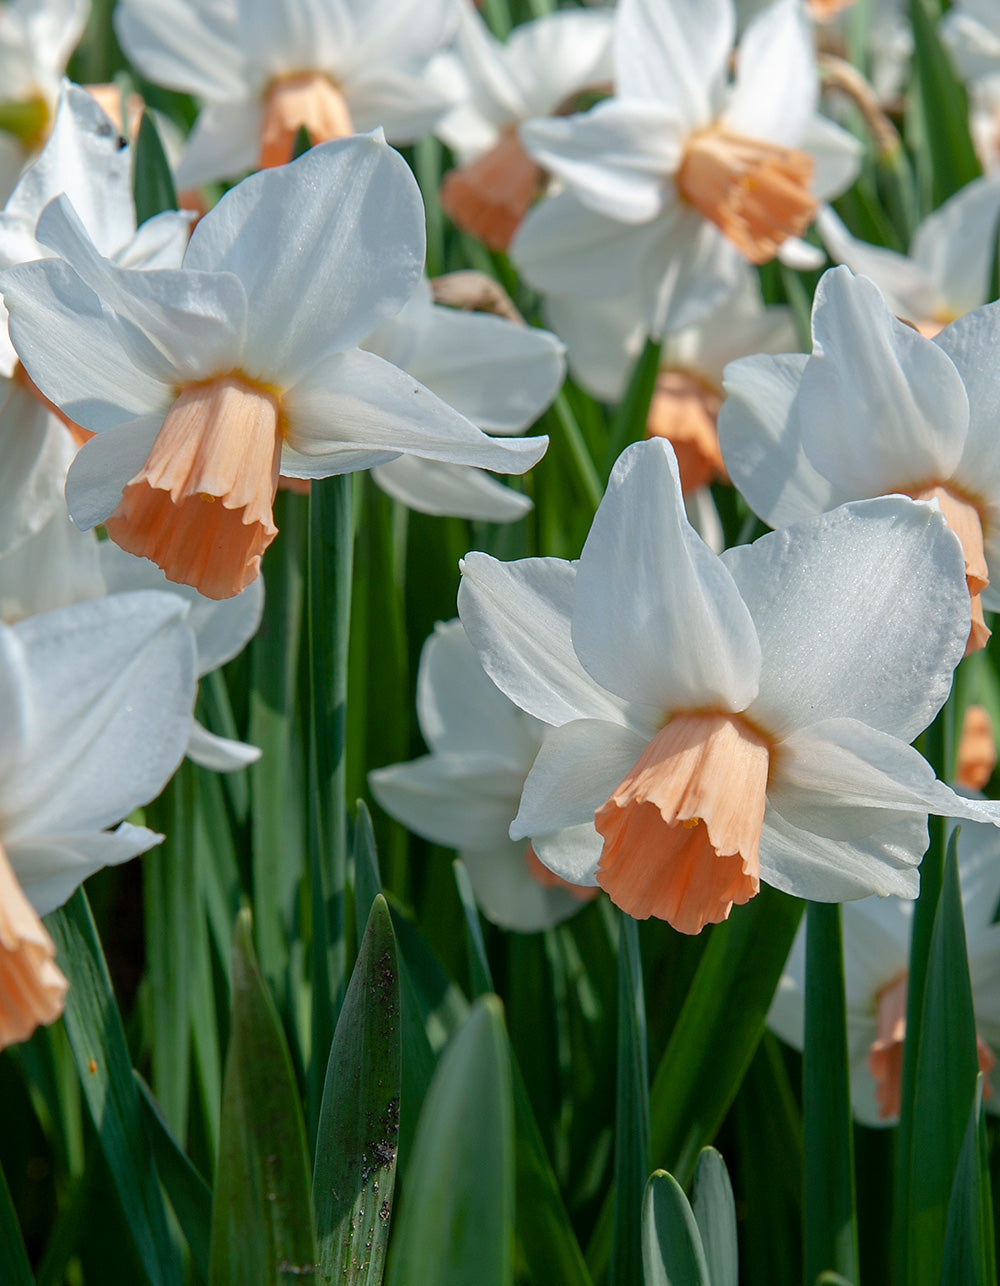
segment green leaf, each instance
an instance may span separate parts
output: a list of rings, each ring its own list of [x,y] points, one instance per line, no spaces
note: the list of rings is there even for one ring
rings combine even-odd
[[[649,1110],[649,1076],[645,1005],[638,931],[636,921],[622,911],[619,916],[617,1063],[614,1170],[614,1209],[610,1281],[613,1286],[629,1286],[638,1280],[643,1253],[641,1223],[642,1199],[649,1170],[650,1131]]]
[[[634,366],[626,392],[614,415],[609,430],[604,473],[609,476],[615,462],[625,447],[645,436],[647,419],[658,374],[661,346],[659,341],[648,339]]]
[[[835,1270],[850,1278],[858,1276],[858,1247],[849,1062],[847,1039],[840,905],[811,903],[807,907],[805,1022],[803,1072],[805,1251],[805,1280],[813,1280],[822,1270]]]
[[[512,1256],[514,1193],[513,1111],[508,1047],[500,1003],[494,996],[480,998],[444,1052],[423,1105],[414,1146],[406,1176],[403,1205],[390,1256],[388,1278],[390,1286],[513,1286]]]
[[[486,949],[474,893],[465,865],[459,858],[452,865],[466,926],[466,939],[470,980],[473,994],[477,996],[488,993],[494,990]]]
[[[722,1157],[714,1148],[707,1147],[700,1153],[696,1167],[692,1196],[692,1208],[699,1231],[711,1286],[738,1286],[739,1260],[735,1204],[728,1172]]]
[[[941,1281],[946,1282],[973,1282],[980,1286],[996,1286],[997,1277],[989,1162],[989,1150],[982,1110],[983,1076],[981,1072],[977,1078],[976,1089],[956,1172],[948,1210]]]
[[[275,1009],[254,956],[250,912],[243,909],[237,919],[232,956],[232,1007],[230,1037],[223,1091],[219,1152],[215,1180],[210,1262],[210,1286],[245,1286],[250,1282],[296,1284],[316,1263],[306,1140],[299,1099],[286,1042]]]
[[[210,1188],[195,1168],[174,1136],[149,1087],[138,1072],[133,1072],[144,1111],[144,1118],[158,1172],[180,1227],[186,1239],[200,1280],[208,1282],[212,1208],[212,1196]]]
[[[647,1184],[642,1202],[642,1257],[644,1286],[714,1286],[710,1278],[697,1221],[681,1187],[669,1173],[661,1170],[653,1173]]]
[[[136,221],[139,226],[152,217],[165,211],[177,209],[177,199],[172,176],[172,172],[155,124],[150,112],[143,111],[134,150],[133,173],[133,190],[136,212]]]
[[[328,1062],[316,1146],[313,1187],[322,1280],[376,1286],[382,1279],[395,1177],[401,1084],[401,1026],[399,981],[395,938],[385,898],[376,896],[336,1028]]]
[[[17,1217],[3,1171],[0,1166],[0,1280],[7,1286],[34,1286],[34,1281]]]
[[[939,37],[936,24],[940,9],[926,0],[910,0],[909,11],[914,37],[914,69],[917,91],[911,98],[920,137],[912,140],[917,160],[923,163],[925,190],[929,189],[930,202],[935,209],[981,173],[969,129],[968,104],[965,90]]]
[[[978,1070],[977,1046],[958,871],[956,830],[951,838],[931,937],[916,1065],[910,1145],[909,1202],[902,1214],[906,1231],[908,1279],[914,1286],[937,1285],[940,1279],[948,1208],[958,1158],[965,1138]]]
[[[101,947],[85,895],[80,888],[66,904],[45,919],[57,947],[60,965],[70,981],[64,1020],[87,1105],[148,1280],[155,1285],[181,1283],[180,1261],[168,1230],[165,1208],[143,1121],[143,1116],[121,1020]]]
[[[357,800],[353,833],[353,848],[355,896],[355,922],[358,942],[362,941],[373,903],[382,890],[382,883],[377,850],[369,810],[363,800]]]

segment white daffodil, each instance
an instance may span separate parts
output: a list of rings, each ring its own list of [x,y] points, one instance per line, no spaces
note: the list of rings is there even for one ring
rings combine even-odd
[[[563,882],[539,862],[529,845],[509,839],[508,831],[517,811],[523,784],[547,727],[517,708],[486,677],[459,621],[438,624],[421,652],[416,704],[421,731],[431,753],[413,761],[373,770],[368,779],[373,795],[385,811],[416,834],[459,851],[484,914],[501,927],[529,933],[547,928],[570,916],[597,891]],[[560,837],[560,842],[571,847],[577,836],[571,832]],[[592,832],[592,825],[579,829]]]
[[[896,318],[874,283],[840,266],[825,273],[813,300],[813,354],[748,357],[726,368],[727,397],[719,416],[720,441],[728,473],[755,512],[772,526],[781,526],[853,499],[895,492],[937,501],[963,545],[972,610],[969,651],[983,646],[989,635],[981,609],[1000,607],[1000,593],[990,585],[1000,563],[1000,454],[996,449],[996,384],[993,367],[1000,334],[1000,313],[993,304],[966,314],[930,340]]]
[[[82,33],[90,11],[90,0],[8,0],[0,5],[0,201],[10,192],[24,163],[44,142],[52,125],[61,77]]]
[[[48,205],[37,235],[64,257],[11,268],[1,277],[13,342],[32,379],[66,414],[96,434],[76,456],[66,483],[72,518],[84,529],[101,522],[121,547],[157,562],[171,580],[193,585],[211,598],[230,597],[255,579],[263,551],[276,533],[271,509],[279,475],[321,477],[387,463],[401,455],[522,473],[540,458],[547,439],[490,438],[395,366],[356,346],[406,303],[420,281],[425,241],[420,192],[406,164],[377,132],[316,147],[291,165],[255,175],[229,191],[194,230],[180,270],[136,271],[116,267],[99,256],[65,197]]]
[[[870,1127],[893,1124],[899,1113],[913,903],[892,898],[867,899],[844,906],[842,917],[846,1011],[852,1106],[857,1119]],[[993,922],[1000,895],[1000,834],[995,827],[964,822],[958,840],[958,859],[980,1067],[987,1075],[995,1062],[995,1050],[1000,1049],[1000,925]],[[768,1025],[791,1046],[802,1050],[804,1043],[805,972],[805,925],[795,939],[768,1016]],[[986,1079],[986,1105],[997,1111],[997,1102]]]
[[[461,100],[438,125],[435,132],[454,152],[461,165],[445,175],[441,190],[441,204],[456,224],[496,249],[505,249],[541,185],[543,173],[523,148],[517,130],[519,123],[534,117],[547,117],[567,110],[581,91],[611,87],[613,15],[610,10],[560,10],[514,27],[505,43],[494,38],[470,0],[463,0],[454,50],[441,55],[431,70],[455,85]]]
[[[426,75],[429,61],[448,41],[458,17],[455,0],[263,0],[122,0],[115,10],[115,29],[128,58],[153,82],[192,95],[203,103],[177,174],[178,185],[186,187],[289,161],[299,129],[305,128],[313,144],[381,126],[394,144],[411,143],[431,130],[452,103]]]
[[[124,823],[109,831],[121,818],[159,793],[183,756],[190,728],[195,678],[194,638],[184,618],[188,607],[176,594],[141,593],[117,595],[37,615],[12,627],[0,624],[0,723],[5,731],[0,746],[0,1046],[26,1038],[40,1022],[52,1022],[61,1011],[67,983],[53,962],[54,946],[39,918],[65,901],[89,873],[140,854],[163,838],[144,827]]]
[[[832,209],[825,206],[817,215],[817,226],[832,259],[871,279],[880,287],[887,304],[897,315],[914,324],[921,333],[932,338],[945,324],[988,302],[991,272],[1000,237],[1000,174],[972,181],[925,219],[915,230],[908,256],[855,239]]]
[[[504,565],[481,553],[466,556],[458,604],[462,620],[489,676],[521,709],[552,725],[528,775],[511,837],[530,840],[539,858],[564,879],[603,887],[617,904],[638,919],[654,914],[687,933],[723,918],[758,891],[760,879],[793,894],[826,902],[877,893],[914,897],[929,812],[1000,822],[1000,805],[959,799],[908,744],[944,703],[967,635],[969,618],[960,547],[937,508],[898,496],[848,505],[716,557],[693,532],[684,515],[676,463],[668,443],[654,440],[630,446],[618,461],[578,564],[539,558]],[[546,843],[547,834],[593,820],[600,839],[568,853]]]
[[[817,196],[851,181],[858,147],[842,130],[816,115],[818,84],[810,27],[798,0],[778,0],[749,25],[740,44],[735,82],[728,85],[735,30],[732,0],[679,0],[668,5],[651,0],[623,0],[616,11],[615,96],[580,115],[525,123],[520,136],[536,162],[563,181],[567,189],[533,209],[511,247],[513,256],[531,282],[545,292],[578,297],[604,297],[632,289],[642,290],[648,331],[658,336],[697,321],[737,288],[744,262],[765,263],[784,245],[793,246],[814,217]]]
[[[533,424],[559,391],[565,372],[562,344],[548,332],[497,317],[435,305],[429,283],[424,281],[401,311],[378,327],[361,346],[398,366],[487,433],[519,434]],[[532,508],[530,498],[502,485],[478,468],[402,455],[396,460],[372,468],[372,480],[393,498],[420,512],[499,522],[516,521]]]
[[[155,216],[137,229],[131,184],[131,151],[93,97],[83,89],[63,81],[54,127],[42,152],[21,177],[0,215],[0,269],[51,256],[53,251],[36,240],[35,229],[44,207],[60,193],[67,193],[99,251],[123,267],[179,266],[187,242],[191,215],[170,212]],[[78,444],[89,435],[57,412],[26,376],[8,337],[6,308],[0,302],[0,450],[5,461],[3,503],[0,507],[0,555],[42,529],[63,507],[62,495],[66,471]]]

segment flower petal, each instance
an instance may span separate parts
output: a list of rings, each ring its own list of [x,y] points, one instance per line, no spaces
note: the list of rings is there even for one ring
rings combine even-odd
[[[144,466],[163,421],[161,414],[125,421],[90,439],[75,456],[66,479],[66,502],[73,521],[84,531],[104,522],[119,504],[125,486]]]
[[[202,108],[188,137],[185,150],[177,166],[175,180],[178,189],[194,188],[254,169],[259,154],[263,105],[261,101],[247,99],[242,90],[239,101],[210,103]]]
[[[186,751],[187,757],[193,762],[204,768],[218,772],[230,772],[242,769],[259,760],[262,752],[257,746],[237,740],[226,738],[212,733],[196,720],[193,720]]]
[[[995,376],[997,346],[1000,341],[1000,309],[991,304],[966,314],[940,332],[934,341],[950,358],[961,375],[968,397],[970,413],[968,430],[961,456],[954,471],[955,480],[973,496],[994,504],[1000,501],[1000,461],[996,447],[996,432],[1000,417],[1000,391]]]
[[[818,212],[816,224],[830,257],[836,262],[847,266],[854,274],[863,274],[874,281],[882,292],[888,306],[900,317],[913,322],[920,322],[935,316],[943,301],[932,280],[924,268],[912,258],[881,246],[871,245],[854,237],[831,207],[823,205]]]
[[[655,439],[629,447],[617,462],[583,550],[578,568],[572,627],[573,644],[583,666],[604,687],[624,699],[670,711],[714,707],[735,711],[744,710],[756,694],[761,652],[751,616],[726,568],[687,522],[673,449],[663,439]]]
[[[483,471],[464,465],[455,465],[421,459],[410,455],[402,455],[395,459],[371,469],[372,480],[391,497],[415,511],[438,516],[451,516],[491,522],[507,523],[517,521],[532,509],[533,503],[529,497],[499,482]]]
[[[119,864],[143,853],[162,841],[163,836],[144,827],[123,823],[112,832],[88,831],[34,835],[9,842],[6,846],[9,858],[26,894],[38,912],[44,915],[61,905],[89,875],[106,866]]]
[[[115,31],[129,57],[148,78],[157,84],[208,99],[229,98],[243,94],[246,71],[236,32],[236,4],[203,4],[179,3],[175,0],[123,0],[116,7],[114,15]]]
[[[579,894],[563,886],[544,887],[531,873],[526,858],[525,843],[507,840],[504,844],[486,851],[464,848],[460,855],[465,864],[477,903],[488,920],[502,928],[522,933],[539,932],[552,927],[579,911],[582,905]]]
[[[937,509],[896,496],[849,504],[722,555],[753,617],[763,656],[759,693],[747,715],[776,737],[825,718],[850,717],[909,741],[929,724],[950,691],[953,670],[963,653],[967,636],[969,605],[960,546]]]
[[[735,33],[734,8],[730,0],[681,0],[666,6],[658,0],[622,0],[618,7],[615,38],[616,92],[630,98],[664,101],[683,110],[691,129],[707,124],[718,112]]]
[[[794,146],[800,144],[817,103],[818,85],[813,36],[805,11],[799,0],[779,0],[766,8],[749,23],[740,41],[736,78],[724,118],[738,132],[746,136]]]
[[[926,218],[916,230],[911,247],[911,255],[935,284],[938,293],[953,317],[983,305],[989,297],[991,268],[998,248],[998,220],[1000,216],[1000,176],[991,174],[972,181]]]
[[[406,163],[376,134],[337,140],[313,148],[290,165],[257,173],[228,192],[194,230],[183,267],[235,273],[244,284],[250,307],[245,372],[252,376],[277,375],[287,387],[324,355],[359,344],[382,320],[398,311],[418,282],[424,255],[423,211],[419,190]]]
[[[594,681],[581,665],[572,645],[570,626],[576,571],[575,565],[554,558],[539,558],[503,563],[481,553],[470,553],[461,561],[462,579],[458,599],[459,614],[468,636],[491,680],[519,707],[547,724],[558,725],[582,718],[598,717],[625,726],[640,717]]]

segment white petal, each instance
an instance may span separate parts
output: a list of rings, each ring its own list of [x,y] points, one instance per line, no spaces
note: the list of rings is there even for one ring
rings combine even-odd
[[[386,317],[395,314],[412,292],[421,273],[424,250],[423,213],[419,190],[406,163],[375,134],[333,141],[313,148],[290,165],[262,171],[232,189],[195,228],[184,262],[185,268],[236,273],[243,283],[250,303],[245,367],[250,375],[274,374],[287,387],[326,353],[356,346]]]
[[[634,765],[648,743],[643,736],[621,726],[596,719],[584,719],[549,730],[524,783],[519,809],[510,829],[511,838],[529,838],[593,821],[594,812],[604,803]],[[557,874],[578,883],[579,876],[558,869]]]
[[[468,753],[490,753],[493,757],[505,760],[525,774],[538,749],[541,737],[540,726],[504,696],[486,675],[460,621],[453,620],[446,623],[438,623],[422,649],[417,683],[417,708],[421,731],[429,747],[435,752]]]
[[[148,559],[135,556],[123,550],[111,541],[102,541],[99,547],[101,569],[109,593],[120,593],[143,589],[153,589],[176,593],[190,604],[187,623],[194,632],[198,651],[198,671],[199,677],[219,667],[240,653],[260,625],[264,601],[263,578],[259,576],[245,589],[231,598],[216,600],[207,598],[191,586],[169,581],[159,567]]]
[[[646,336],[641,296],[638,291],[623,293],[607,300],[582,300],[570,296],[550,295],[543,302],[543,313],[547,323],[565,344],[571,371],[576,382],[598,399],[617,402],[625,392],[630,372],[644,345]]]
[[[860,170],[864,154],[863,145],[855,136],[834,122],[817,113],[813,115],[799,144],[813,157],[814,168],[810,189],[819,200],[833,200],[852,185]]]
[[[90,439],[76,455],[66,480],[66,502],[74,522],[84,531],[103,522],[117,507],[126,484],[137,475],[147,459],[163,419],[161,414],[124,422]]]
[[[64,425],[28,391],[13,381],[1,381],[0,386],[0,456],[3,460],[3,502],[0,506],[0,555],[37,531],[63,507],[62,493],[66,472],[75,453],[75,447]]]
[[[785,266],[801,272],[822,269],[825,265],[827,256],[823,251],[809,242],[799,237],[788,237],[782,242],[777,251],[776,258]]]
[[[996,377],[997,346],[1000,341],[1000,307],[990,303],[957,320],[940,332],[934,341],[950,358],[958,370],[967,393],[970,412],[968,430],[961,457],[954,471],[955,480],[973,495],[990,504],[1000,503],[1000,454],[997,450],[997,426],[1000,421],[1000,390]]]
[[[369,775],[369,785],[376,800],[392,816],[419,835],[452,848],[491,848],[503,842],[516,810],[523,777],[522,772],[486,754],[450,753],[422,756],[412,761],[374,770]]]
[[[177,167],[175,181],[179,189],[194,188],[223,178],[241,174],[255,167],[260,151],[260,138],[263,107],[259,102],[241,97],[237,102],[209,103],[201,110],[188,137],[185,150]]]
[[[477,903],[488,920],[502,928],[522,933],[539,932],[552,927],[579,911],[583,903],[564,887],[543,887],[528,870],[525,843],[508,841],[487,851],[463,849],[461,853]]]
[[[89,875],[106,866],[120,864],[147,851],[163,840],[163,836],[144,827],[123,823],[113,832],[86,831],[74,833],[59,833],[27,837],[5,845],[12,866],[26,894],[39,914],[46,914],[62,904]]]
[[[494,683],[523,710],[551,726],[594,717],[625,725],[636,716],[623,703],[599,686],[581,666],[571,642],[571,621],[576,565],[552,558],[539,558],[503,563],[481,553],[470,553],[461,561],[462,577],[458,598],[459,616],[482,664]]]
[[[633,283],[638,286],[640,264],[659,231],[659,223],[628,225],[598,214],[584,205],[570,192],[562,192],[537,204],[528,212],[510,247],[511,258],[531,284],[540,290],[571,297],[602,300],[619,294]]]
[[[739,132],[748,137],[764,139],[792,146],[800,145],[818,98],[818,83],[811,26],[800,0],[779,0],[767,8],[749,24],[740,42],[735,85],[724,118]]]
[[[498,317],[434,306],[407,363],[397,362],[391,353],[380,354],[400,365],[444,401],[485,431],[515,433],[533,423],[553,400],[565,375],[562,345],[554,335],[534,327],[519,325]],[[381,349],[365,344],[379,354]]]
[[[734,39],[734,15],[731,0],[679,0],[667,5],[658,0],[622,0],[618,7],[615,48],[617,91],[627,97],[661,100],[684,108],[691,128],[708,124],[717,111]]]
[[[534,507],[530,498],[501,483],[483,471],[464,465],[456,465],[421,459],[410,455],[402,455],[395,459],[371,469],[372,480],[391,497],[415,511],[438,516],[451,516],[491,522],[515,522]]]
[[[408,452],[425,459],[477,466],[504,473],[522,473],[533,466],[544,452],[548,438],[493,438],[486,435],[407,374],[373,354],[354,350],[333,354],[313,368],[283,399],[288,445],[302,455],[327,458],[335,465],[337,456],[345,450]]]
[[[193,211],[179,211],[167,210],[146,220],[127,244],[114,256],[115,262],[119,267],[148,269],[179,268],[187,246],[192,224],[198,215]]]
[[[655,337],[660,337],[702,321],[738,291],[745,280],[746,260],[736,246],[711,222],[681,201],[666,208],[659,218],[646,226],[649,238],[639,270],[639,283],[644,291],[647,329]]]
[[[829,717],[852,717],[909,741],[929,724],[949,693],[952,675],[967,641],[969,610],[961,548],[935,506],[891,497],[849,504],[727,552],[723,557],[752,615],[763,656],[759,694],[749,714],[775,736]]]
[[[14,629],[0,622],[0,718],[5,734],[0,740],[0,782],[16,768],[30,741],[30,702],[28,669],[24,646]]]
[[[225,738],[212,733],[196,720],[192,720],[191,732],[186,749],[187,757],[202,767],[217,772],[228,772],[240,770],[259,760],[262,752],[258,747],[241,741]]]
[[[106,591],[98,564],[97,539],[92,533],[81,533],[71,521],[63,502],[40,530],[0,557],[0,619],[13,622],[35,614],[72,603],[102,596]]]
[[[899,316],[912,321],[921,321],[934,317],[942,301],[925,269],[912,258],[881,246],[870,245],[853,237],[831,207],[823,206],[818,213],[816,223],[831,258],[836,262],[846,265],[852,272],[870,277],[881,290],[889,307]]]
[[[952,316],[958,316],[985,303],[989,296],[990,277],[993,261],[998,249],[998,221],[1000,217],[1000,176],[994,174],[973,180],[924,220],[914,235],[911,253],[933,282]]]
[[[557,831],[533,836],[532,847],[543,864],[569,882],[584,887],[597,887],[596,871],[601,859],[604,841],[591,820],[580,825],[563,828]]]
[[[76,829],[101,829],[157,794],[183,755],[189,737],[195,678],[194,638],[184,619],[186,604],[177,596],[146,591],[89,601],[29,618],[14,627],[25,649],[31,685],[30,743],[15,771],[0,784],[0,808],[5,820],[5,839]]]
[[[772,527],[783,527],[842,503],[850,497],[819,474],[806,457],[801,444],[798,421],[790,412],[808,359],[799,353],[774,356],[763,355],[743,358],[725,367],[725,397],[718,418],[719,440],[728,473],[753,510]]]
[[[210,99],[238,96],[243,92],[245,71],[236,36],[236,4],[232,1],[194,4],[178,0],[123,0],[116,7],[114,18],[115,30],[124,50],[144,75],[157,84]]]
[[[411,144],[432,131],[455,102],[447,86],[430,80],[424,67],[413,64],[406,69],[383,65],[362,68],[344,88],[355,126],[361,132],[379,127],[384,130],[387,140],[398,147]]]
[[[827,271],[818,287],[813,312],[814,352],[804,370],[796,407],[803,447],[817,471],[857,496],[874,496],[929,479],[948,479],[961,455],[968,424],[968,402],[960,375],[940,348],[894,317],[874,283],[854,276],[844,267]]]
[[[617,462],[583,550],[577,572],[572,629],[573,646],[586,669],[603,686],[624,699],[671,711],[717,706],[734,711],[744,710],[756,694],[761,653],[751,616],[726,568],[687,522],[673,448],[661,438],[628,447]]]
[[[612,43],[614,26],[612,11],[604,9],[588,11],[576,9],[555,11],[515,27],[508,38],[506,49],[511,74],[520,87],[526,107],[521,116],[548,116],[583,89],[611,83],[613,76]]]
[[[85,285],[69,265],[56,260],[45,260],[8,270],[0,278],[5,300],[11,310],[10,331],[22,362],[36,384],[76,422],[93,431],[103,430],[160,407],[165,412],[171,395],[161,380],[135,366],[114,322],[105,313],[97,296]]]
[[[581,114],[528,121],[521,126],[520,134],[526,148],[541,167],[565,181],[585,205],[602,215],[628,223],[641,223],[655,217],[662,209],[664,178],[673,174],[679,166],[686,129],[683,120],[656,102],[611,98]]]

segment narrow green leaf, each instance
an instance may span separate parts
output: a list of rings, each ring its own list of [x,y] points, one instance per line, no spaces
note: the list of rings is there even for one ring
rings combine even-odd
[[[692,1196],[692,1208],[699,1231],[711,1286],[738,1286],[739,1270],[739,1257],[735,1205],[728,1171],[721,1155],[713,1148],[707,1147],[700,1153],[696,1167]]]
[[[983,1076],[980,1072],[949,1202],[941,1282],[973,1282],[980,1286],[995,1286],[997,1278],[988,1144],[982,1110]]]
[[[647,1183],[642,1203],[642,1257],[644,1286],[715,1286],[710,1277],[697,1221],[681,1187],[669,1173],[661,1170],[654,1172]]]
[[[334,1023],[346,982],[345,905],[347,831],[345,765],[347,675],[353,559],[353,476],[347,474],[312,480],[310,492],[307,591],[307,626],[309,661],[310,792],[308,850],[312,912],[312,1050],[324,1051],[330,1048]],[[314,1129],[317,1122],[325,1068],[321,1057],[311,1059],[309,1079],[309,1120]]]
[[[377,850],[369,811],[363,800],[357,800],[353,833],[353,850],[355,890],[355,923],[358,941],[362,941],[372,905],[382,889],[382,883]]]
[[[379,894],[373,903],[359,954],[337,1023],[327,1068],[317,1139],[313,1181],[321,1280],[351,1285],[381,1282],[387,1243],[395,1177],[401,1084],[401,1027],[399,981],[395,939],[386,900]]]
[[[237,919],[233,948],[231,1029],[223,1092],[219,1153],[215,1179],[210,1260],[210,1286],[245,1286],[250,1282],[293,1284],[315,1268],[316,1252],[310,1196],[307,1146],[299,1099],[285,1038],[253,951],[250,912],[244,909]]]
[[[153,118],[148,111],[143,111],[134,149],[133,174],[133,190],[136,212],[136,222],[140,225],[152,217],[165,211],[177,209],[177,199],[170,165],[168,161]]]
[[[423,1106],[405,1184],[404,1201],[389,1260],[388,1286],[512,1286],[514,1183],[513,1112],[508,1044],[499,1000],[491,996],[480,998],[443,1054]]]
[[[658,373],[661,345],[659,341],[648,339],[634,367],[625,394],[614,415],[609,429],[607,453],[604,464],[605,477],[609,476],[614,463],[627,445],[644,438],[648,415]]]
[[[837,904],[810,903],[807,908],[805,1026],[803,1069],[805,1256],[805,1281],[812,1281],[822,1270],[835,1270],[851,1279],[858,1275],[858,1244],[851,1107],[840,908]]]
[[[556,1283],[560,1286],[591,1286],[591,1279],[570,1221],[538,1128],[519,1065],[512,1051],[516,1161],[516,1227],[517,1239],[532,1282],[537,1284]]]
[[[0,1166],[0,1280],[7,1286],[34,1286],[34,1280],[17,1217],[3,1171]]]
[[[158,1172],[190,1251],[200,1281],[208,1282],[212,1208],[212,1196],[210,1188],[195,1168],[174,1136],[167,1121],[147,1084],[138,1072],[133,1072],[144,1111],[144,1118]]]
[[[940,1280],[948,1206],[958,1159],[966,1132],[978,1068],[976,1037],[958,871],[956,829],[950,841],[930,945],[922,1017],[916,1061],[910,1163],[909,1205],[904,1214],[908,1246],[908,1280],[916,1286],[937,1284]]]
[[[666,1160],[680,1180],[690,1179],[700,1149],[715,1137],[764,1032],[767,1012],[801,917],[803,903],[764,885],[757,897],[710,930],[710,940],[655,1076],[650,1095],[651,1155]],[[600,1276],[609,1261],[611,1223],[607,1202],[587,1251],[588,1264],[594,1276]]]
[[[45,919],[57,947],[60,964],[70,981],[64,1020],[86,1101],[140,1259],[151,1284],[179,1284],[182,1279],[179,1259],[168,1230],[165,1208],[145,1129],[125,1036],[104,957],[85,894],[80,888],[66,904]]]
[[[494,990],[480,919],[472,887],[465,865],[459,858],[452,864],[466,925],[466,940],[469,968],[469,976],[473,994],[477,996]]]
[[[923,161],[932,206],[936,208],[981,173],[969,129],[968,104],[965,90],[939,37],[936,24],[940,9],[926,0],[910,0],[909,11],[914,37],[914,65],[916,88],[913,104],[919,123],[920,140],[914,140],[917,159]]]
[[[642,1197],[647,1181],[650,1145],[649,1078],[645,1004],[637,923],[622,911],[619,916],[620,928],[618,966],[617,1080],[616,1091],[614,1174],[614,1210],[610,1280],[613,1286],[629,1286],[639,1278],[643,1252],[641,1225]]]

